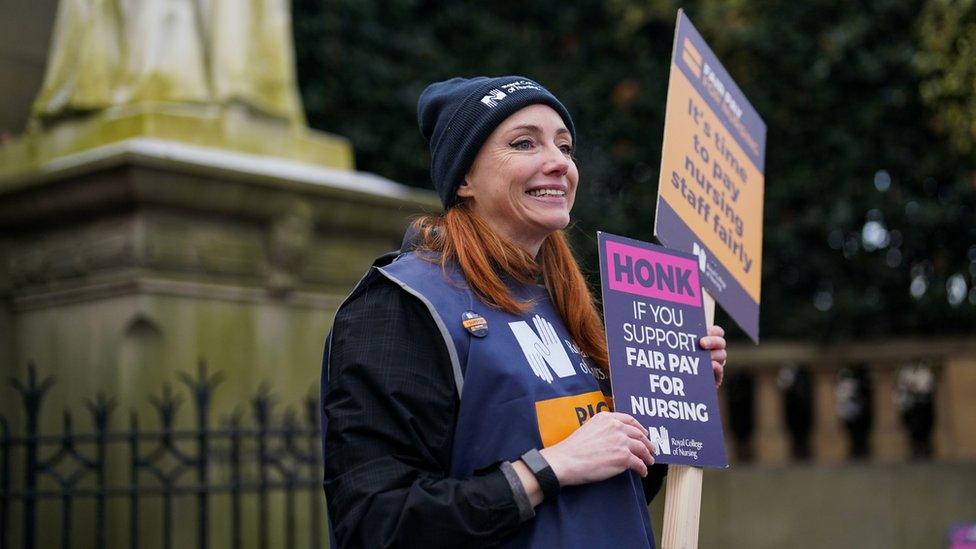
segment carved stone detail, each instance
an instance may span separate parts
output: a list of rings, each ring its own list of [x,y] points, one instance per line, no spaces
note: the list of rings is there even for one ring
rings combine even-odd
[[[283,294],[293,289],[307,257],[313,237],[314,226],[311,207],[307,203],[297,200],[292,202],[285,208],[285,212],[274,219],[271,224],[268,237],[267,258],[267,280],[269,289],[276,294]]]

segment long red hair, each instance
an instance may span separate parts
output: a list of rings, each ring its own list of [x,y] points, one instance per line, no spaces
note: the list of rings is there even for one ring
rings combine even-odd
[[[541,273],[553,303],[575,343],[605,373],[609,375],[608,357],[603,325],[593,299],[563,231],[552,232],[541,245],[538,261],[531,257],[524,249],[499,234],[463,202],[438,215],[423,216],[414,223],[420,234],[419,250],[437,253],[442,266],[454,261],[459,267],[470,287],[487,305],[515,314],[525,313],[532,304],[513,296],[503,281],[502,275],[525,284],[535,283]]]

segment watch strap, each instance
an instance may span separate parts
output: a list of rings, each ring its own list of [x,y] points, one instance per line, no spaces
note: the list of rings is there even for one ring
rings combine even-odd
[[[553,498],[559,493],[561,487],[557,478],[550,465],[537,449],[533,448],[526,452],[521,457],[522,460],[535,476],[546,499]]]

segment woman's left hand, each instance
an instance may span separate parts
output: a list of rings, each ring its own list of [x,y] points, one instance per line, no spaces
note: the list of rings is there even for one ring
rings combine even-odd
[[[702,348],[710,351],[710,355],[715,382],[717,388],[721,385],[724,375],[724,368],[727,358],[726,345],[726,341],[724,337],[724,329],[716,325],[708,326],[707,332],[708,336],[701,338],[699,343]]]

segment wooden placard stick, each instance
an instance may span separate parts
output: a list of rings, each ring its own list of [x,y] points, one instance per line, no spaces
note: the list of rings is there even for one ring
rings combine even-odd
[[[666,494],[662,549],[689,549],[698,547],[698,541],[703,468],[692,466],[671,464],[667,475]],[[702,290],[706,327],[714,324],[715,301],[708,291]]]

